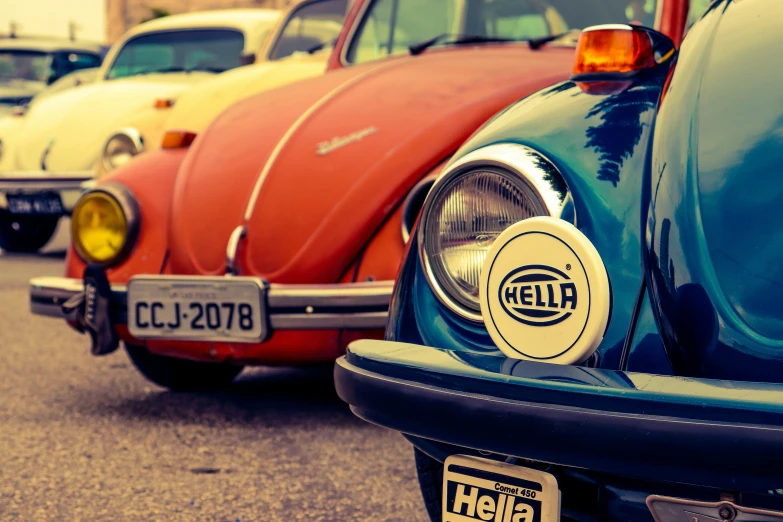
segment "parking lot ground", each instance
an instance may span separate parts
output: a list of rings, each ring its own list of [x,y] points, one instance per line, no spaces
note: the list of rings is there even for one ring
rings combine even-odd
[[[372,426],[354,417],[333,391],[331,367],[292,369],[260,368],[246,371],[230,391],[214,394],[174,394],[148,383],[136,372],[122,350],[100,359],[89,355],[87,340],[58,320],[32,316],[29,312],[27,289],[30,276],[62,274],[62,234],[42,256],[0,255],[0,520],[245,521],[333,521],[424,522],[426,518],[415,478],[411,446],[398,434]]]

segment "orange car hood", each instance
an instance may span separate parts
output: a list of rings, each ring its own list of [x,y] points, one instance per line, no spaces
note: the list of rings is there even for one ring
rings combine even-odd
[[[225,270],[227,244],[234,229],[245,223],[248,233],[240,246],[238,260],[244,274],[260,275],[278,283],[328,283],[337,281],[365,243],[421,177],[455,151],[483,122],[517,99],[544,86],[568,78],[574,50],[553,47],[532,51],[522,44],[436,50],[414,57],[403,57],[342,69],[245,100],[229,108],[197,139],[182,166],[176,182],[170,236],[170,260],[176,273],[220,274]]]

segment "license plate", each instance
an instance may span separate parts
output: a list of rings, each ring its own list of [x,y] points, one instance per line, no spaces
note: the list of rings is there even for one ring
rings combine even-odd
[[[62,215],[64,212],[61,197],[57,194],[46,193],[48,194],[7,194],[6,197],[9,213],[17,215]]]
[[[741,506],[728,501],[708,502],[652,495],[645,500],[655,522],[717,522],[731,520],[738,522],[783,522],[783,512]]]
[[[261,342],[268,332],[264,302],[264,286],[261,280],[253,278],[199,277],[142,277],[131,278],[128,286],[127,303],[129,334],[139,339],[170,339],[204,341],[245,342]]]
[[[442,518],[443,522],[558,522],[560,515],[560,493],[555,476],[547,473],[514,465],[471,456],[456,455],[446,459],[444,472]]]

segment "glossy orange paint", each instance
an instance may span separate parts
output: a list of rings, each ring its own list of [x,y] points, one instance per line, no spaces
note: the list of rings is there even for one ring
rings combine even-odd
[[[407,193],[434,165],[449,155],[490,116],[526,94],[567,77],[573,60],[573,49],[553,48],[532,51],[524,44],[436,50],[417,57],[400,57],[341,70],[240,102],[218,117],[192,148],[177,180],[172,226],[171,264],[179,274],[220,274],[225,265],[225,247],[234,228],[246,224],[248,233],[239,260],[243,273],[257,275],[279,283],[336,283],[345,268]],[[362,139],[323,154],[318,154],[319,144],[364,132]],[[285,135],[315,104],[321,104],[292,135]],[[214,171],[231,172],[231,184],[220,183]],[[259,129],[255,114],[272,114]],[[266,164],[284,137],[286,141],[273,162]],[[202,210],[216,204],[222,209],[219,215]],[[254,202],[253,195],[261,175],[263,186]]]
[[[489,118],[519,98],[570,76],[574,49],[546,46],[533,51],[525,44],[481,45],[431,49],[418,56],[400,56],[346,68],[338,59],[363,2],[359,0],[351,12],[330,60],[328,74],[261,94],[235,104],[215,120],[188,149],[177,149],[142,155],[104,180],[125,183],[137,196],[142,214],[142,232],[130,258],[108,271],[110,281],[124,284],[135,274],[156,273],[198,275],[224,275],[228,238],[239,225],[248,229],[236,256],[241,274],[257,276],[279,284],[330,283],[394,279],[405,246],[401,237],[401,203],[414,185],[424,177],[441,169],[448,157]],[[381,331],[276,331],[262,344],[154,341],[142,343],[128,337],[127,328],[118,329],[124,340],[146,345],[154,353],[205,361],[233,360],[245,364],[288,364],[331,360],[340,355],[351,339],[383,336]],[[67,258],[67,275],[78,278],[85,267],[71,249]],[[685,16],[688,2],[668,1],[663,17]],[[675,26],[667,21],[661,27],[679,42]]]

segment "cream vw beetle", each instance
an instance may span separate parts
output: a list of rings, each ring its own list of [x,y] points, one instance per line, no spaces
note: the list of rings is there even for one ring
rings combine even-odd
[[[192,136],[232,102],[260,91],[323,72],[328,53],[316,53],[339,34],[347,0],[306,0],[296,4],[283,17],[279,11],[263,9],[240,9],[176,15],[144,23],[130,31],[110,51],[93,85],[56,95],[33,105],[11,137],[0,136],[5,146],[0,159],[0,248],[6,251],[33,252],[41,248],[53,235],[60,217],[69,213],[82,188],[94,178],[114,169],[142,151],[159,148],[165,130],[173,125],[179,130],[174,136]],[[298,59],[280,60],[298,51],[313,51]],[[289,60],[289,67],[281,67],[281,74],[270,74]],[[251,68],[238,66],[255,62]]]

